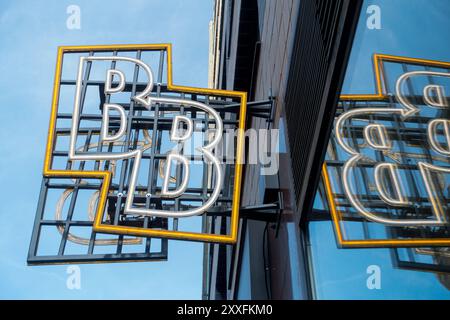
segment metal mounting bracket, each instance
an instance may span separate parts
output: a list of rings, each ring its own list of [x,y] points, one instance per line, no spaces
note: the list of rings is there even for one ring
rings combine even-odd
[[[284,208],[283,197],[282,192],[278,190],[278,199],[274,202],[270,203],[251,206],[244,206],[240,208],[240,218],[258,221],[262,221],[274,223],[277,223],[277,230],[280,222],[280,218]],[[220,206],[212,209],[207,212],[207,216],[231,216],[231,209],[221,210]]]

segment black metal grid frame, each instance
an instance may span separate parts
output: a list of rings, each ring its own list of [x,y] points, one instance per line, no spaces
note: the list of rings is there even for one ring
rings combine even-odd
[[[402,248],[406,251],[405,258],[401,255],[398,248],[394,248],[396,249],[391,249],[391,254],[393,262],[395,267],[402,269],[421,271],[428,272],[446,273],[450,274],[450,256],[449,251],[445,252],[438,249],[446,249],[444,248],[426,248],[427,253],[422,253],[416,249],[412,248]],[[423,256],[430,256],[432,261],[423,261]]]
[[[168,239],[142,238],[145,246],[144,252],[130,253],[123,252],[124,235],[118,235],[115,253],[109,254],[95,254],[97,232],[91,232],[87,249],[85,254],[67,255],[65,251],[69,238],[71,227],[92,227],[92,221],[73,220],[78,190],[99,190],[101,183],[78,179],[44,178],[42,183],[28,258],[28,264],[78,263],[136,261],[167,260]],[[143,161],[149,161],[148,184],[137,187],[134,203],[148,208],[152,207],[161,208],[165,205],[163,199],[159,199],[157,195],[158,190],[157,183],[159,162],[165,159],[167,155],[160,153],[163,131],[170,131],[171,119],[163,115],[174,110],[173,106],[157,104],[150,114],[143,114],[144,108],[136,104],[132,100],[127,103],[119,103],[128,113],[126,136],[121,152],[137,149],[142,130],[148,130],[152,143],[150,148],[143,153]],[[144,228],[153,228],[167,230],[178,230],[179,221],[175,218],[166,219],[150,217],[135,217],[122,215],[133,159],[125,159],[121,161],[119,174],[110,186],[105,214],[102,221],[114,225],[138,226]],[[240,105],[236,100],[179,92],[168,91],[163,79],[165,56],[165,50],[159,50],[159,65],[154,88],[152,95],[177,97],[200,101],[215,108],[224,120],[224,130],[237,127]],[[211,213],[204,213],[202,225],[203,232],[210,230],[209,226],[215,224],[216,217],[215,213],[229,210],[232,202],[233,179],[234,165],[227,165],[225,171],[226,178],[221,195]],[[47,193],[51,190],[72,190],[69,208],[65,220],[44,219]],[[43,226],[64,226],[58,252],[51,255],[39,255],[39,248]],[[212,190],[208,186],[208,178],[213,179],[208,174],[208,167],[203,165],[202,188],[187,188],[187,195],[173,201],[172,206],[176,211],[182,206],[186,207],[193,201],[204,201]],[[82,146],[84,152],[89,152],[90,144],[99,137],[102,114],[86,114],[80,108],[80,122],[97,122],[98,126],[90,127],[80,126],[78,135],[86,137]],[[100,112],[103,104],[109,102],[110,97],[103,94],[104,83],[88,79],[92,63],[88,60],[82,84],[81,106],[83,106],[88,86],[98,87]],[[87,163],[92,161],[67,161],[68,151],[56,150],[55,145],[52,151],[52,159],[66,161],[65,170],[70,170],[78,165],[77,170],[84,170]],[[135,66],[132,82],[127,82],[124,90],[133,96],[146,85],[138,81],[139,67]],[[212,122],[206,115],[198,118],[195,110],[181,106],[179,110],[181,114],[189,113],[195,121],[203,123],[203,132]],[[267,117],[266,103],[254,103],[253,110],[257,116]],[[70,135],[70,127],[57,127],[55,133],[56,138]],[[94,170],[98,171],[102,164],[104,170],[111,170],[111,161],[95,161]],[[57,125],[72,118],[71,113],[57,113]],[[68,79],[60,79],[58,86],[75,86],[77,81]],[[114,149],[111,144],[98,143],[97,152]],[[157,240],[162,243],[156,252],[151,250],[151,243]],[[140,60],[142,52],[153,50],[129,50],[125,52],[136,52],[136,58]],[[114,127],[119,117],[110,116],[110,128]],[[178,167],[176,173],[176,181],[181,181],[182,169]],[[82,53],[92,56],[95,51],[87,51]],[[116,63],[112,60],[110,69],[115,69]],[[202,160],[197,156],[192,156],[190,160]],[[118,54],[118,50],[111,50],[114,57]]]

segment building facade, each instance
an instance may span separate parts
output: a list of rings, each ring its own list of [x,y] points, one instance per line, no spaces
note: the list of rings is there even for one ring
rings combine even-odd
[[[247,128],[276,130],[279,137],[270,142],[279,146],[276,172],[271,172],[265,164],[248,162],[244,170],[238,243],[234,245],[205,244],[203,291],[203,299],[309,299],[450,298],[449,286],[448,241],[449,164],[448,102],[447,98],[450,49],[438,41],[446,38],[444,31],[436,31],[434,42],[427,36],[433,28],[427,25],[417,33],[422,45],[412,43],[414,37],[396,23],[394,17],[407,3],[388,4],[384,1],[258,0],[216,0],[214,18],[210,26],[210,87],[248,92],[249,102],[255,106],[247,121]],[[403,16],[404,25],[411,25],[421,9],[438,16],[449,11],[449,6],[440,1],[428,6],[418,1]],[[263,115],[257,112],[257,105],[271,105],[270,111]],[[271,204],[276,208],[264,213],[264,207]],[[251,148],[247,144],[247,157],[251,157]],[[222,228],[228,228],[224,217]]]

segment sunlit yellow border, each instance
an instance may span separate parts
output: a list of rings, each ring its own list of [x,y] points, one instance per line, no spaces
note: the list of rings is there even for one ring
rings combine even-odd
[[[148,237],[166,238],[183,240],[236,244],[239,215],[242,173],[242,163],[244,148],[244,136],[247,102],[247,93],[243,92],[211,89],[181,86],[173,84],[172,69],[172,49],[171,44],[137,44],[125,45],[114,45],[72,46],[59,46],[58,50],[55,75],[53,89],[52,104],[48,135],[45,157],[43,175],[50,178],[95,178],[103,180],[96,213],[92,229],[97,232]],[[52,153],[55,141],[55,134],[58,106],[63,54],[70,52],[80,52],[125,51],[130,50],[164,50],[167,54],[167,89],[175,91],[206,95],[214,95],[233,98],[240,98],[240,107],[236,157],[233,197],[230,227],[231,232],[227,235],[204,234],[200,233],[164,230],[146,229],[136,227],[120,226],[113,226],[101,223],[103,216],[112,175],[110,171],[88,171],[66,170],[52,170]]]
[[[323,164],[322,177],[326,192],[327,199],[331,213],[336,232],[338,243],[342,248],[385,247],[409,247],[432,246],[446,246],[450,245],[450,239],[408,239],[388,240],[346,240],[341,227],[342,218],[336,207],[336,203],[333,194],[326,162]],[[340,96],[340,101],[383,101],[388,100],[388,95],[384,92],[383,83],[384,79],[383,75],[384,69],[383,62],[389,62],[406,63],[416,65],[432,67],[446,68],[450,68],[450,63],[441,61],[420,59],[382,54],[374,54],[373,59],[373,63],[375,78],[376,94],[366,94],[360,95],[344,94]]]

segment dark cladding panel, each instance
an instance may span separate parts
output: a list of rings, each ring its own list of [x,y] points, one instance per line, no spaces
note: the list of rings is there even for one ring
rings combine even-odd
[[[237,42],[237,51],[234,80],[234,90],[248,92],[251,96],[251,84],[255,54],[256,46],[259,37],[258,22],[258,4],[256,0],[246,0],[241,2],[239,21],[239,36]]]
[[[319,0],[303,0],[300,5],[299,16],[297,21],[295,41],[293,49],[285,100],[285,108],[289,145],[291,154],[296,202],[301,210],[310,206],[315,192],[326,145],[328,141],[331,125],[344,75],[353,38],[362,2],[358,0],[339,0],[335,1]]]

